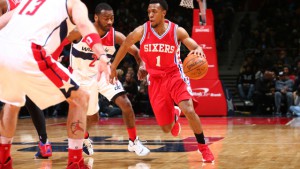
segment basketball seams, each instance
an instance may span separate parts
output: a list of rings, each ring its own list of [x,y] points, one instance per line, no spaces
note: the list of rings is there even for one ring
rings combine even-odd
[[[205,76],[208,70],[208,64],[206,58],[200,58],[199,56],[192,54],[190,54],[185,58],[183,62],[183,66],[184,74],[190,78],[193,79],[200,79]]]

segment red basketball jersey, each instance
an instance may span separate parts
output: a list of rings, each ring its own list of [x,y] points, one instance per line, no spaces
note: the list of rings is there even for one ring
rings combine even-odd
[[[14,9],[20,4],[21,0],[6,0],[7,2],[7,12],[13,10]]]
[[[162,35],[158,35],[152,27],[149,21],[144,24],[144,33],[142,38],[140,42],[140,55],[143,61],[145,62],[147,71],[151,75],[156,75],[165,74],[180,69],[180,62],[181,64],[180,55],[180,44],[178,43],[176,31],[178,26],[179,25],[175,24],[168,20],[164,21],[169,24],[166,30]]]

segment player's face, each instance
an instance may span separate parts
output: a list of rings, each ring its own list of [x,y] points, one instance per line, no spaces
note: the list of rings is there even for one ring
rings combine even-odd
[[[102,10],[100,14],[95,16],[95,21],[100,28],[101,29],[104,31],[109,31],[112,26],[114,22],[114,15],[113,10]]]
[[[151,27],[155,28],[156,27],[160,24],[162,24],[165,16],[166,15],[166,11],[161,7],[159,3],[154,3],[156,4],[149,4],[147,12],[148,12],[149,22],[150,20],[151,26]]]

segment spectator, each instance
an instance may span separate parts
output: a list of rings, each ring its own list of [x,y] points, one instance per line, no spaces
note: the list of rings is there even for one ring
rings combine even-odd
[[[123,74],[124,76],[124,71],[121,69],[117,69],[117,76],[118,80],[122,83],[124,82],[124,77]]]
[[[278,56],[278,60],[279,60],[283,63],[281,64],[287,65],[291,65],[292,63],[292,59],[291,58],[287,56],[287,54],[286,50],[282,49],[281,51],[280,49]]]
[[[243,72],[239,75],[238,80],[237,86],[238,88],[239,94],[244,102],[245,102],[245,105],[249,105],[253,103],[251,102],[253,95],[254,91],[255,75],[255,74],[252,69],[250,65],[247,65],[244,72]]]
[[[293,94],[294,104],[289,108],[293,115],[300,116],[300,96],[299,98],[300,94],[300,86],[298,86],[296,91],[293,92]]]
[[[296,78],[296,77],[290,70],[290,66],[286,65],[284,65],[283,67],[283,71],[286,75],[287,73],[287,75],[289,78],[289,79],[293,80],[294,83]]]
[[[134,108],[135,102],[135,98],[138,92],[138,86],[137,82],[134,78],[134,75],[130,73],[126,73],[125,80],[123,84],[124,89],[127,93],[127,95],[133,106]]]
[[[127,72],[125,73],[128,73],[134,76],[132,77],[137,81],[138,80],[137,75],[135,72],[134,68],[131,66],[130,65],[127,69]]]
[[[296,61],[296,64],[294,69],[295,79],[295,85],[294,86],[296,87],[300,85],[300,60]]]
[[[263,77],[260,78],[256,80],[255,87],[254,96],[253,101],[254,99],[254,109],[256,114],[260,115],[264,114],[268,112],[271,112],[274,105],[274,101],[275,83],[274,78],[275,76],[274,71],[269,70],[265,70],[264,73]]]
[[[292,105],[293,101],[293,94],[292,94],[294,82],[290,79],[289,79],[288,75],[281,71],[280,73],[279,71],[279,78],[280,79],[276,80],[275,87],[275,109],[275,115],[277,116],[281,116],[282,114],[280,110],[281,108],[282,98],[286,99],[287,106],[287,110],[286,115],[289,116],[292,114],[289,111],[289,107]]]
[[[139,87],[137,98],[138,112],[145,113],[150,116],[152,116],[154,115],[150,104],[148,93],[148,84],[147,79],[143,79],[140,84]]]

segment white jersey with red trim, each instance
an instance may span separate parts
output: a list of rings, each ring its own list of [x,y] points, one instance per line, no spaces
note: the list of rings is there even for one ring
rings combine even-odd
[[[8,12],[14,9],[20,4],[21,0],[6,0],[7,6],[7,12]]]
[[[34,43],[41,46],[45,46],[49,44],[54,45],[51,50],[46,48],[46,53],[52,53],[52,50],[57,48],[59,45],[59,43],[53,43],[50,41],[58,38],[52,37],[55,31],[60,30],[55,36],[61,36],[59,39],[66,37],[68,31],[63,29],[67,29],[66,22],[68,17],[67,6],[67,0],[30,0],[26,1],[24,0],[19,4],[14,13],[8,24],[0,31],[0,37],[5,37],[7,41],[16,41],[21,43],[25,42]]]
[[[70,53],[70,66],[74,73],[76,70],[76,76],[80,78],[78,79],[81,81],[85,81],[85,80],[89,81],[90,79],[95,77],[98,71],[97,65],[99,61],[93,57],[94,53],[90,47],[84,42],[82,42],[82,38],[78,43],[72,43],[72,45]],[[112,28],[100,39],[102,40],[102,44],[107,55],[110,59],[116,51],[115,46],[115,32],[114,28]]]

